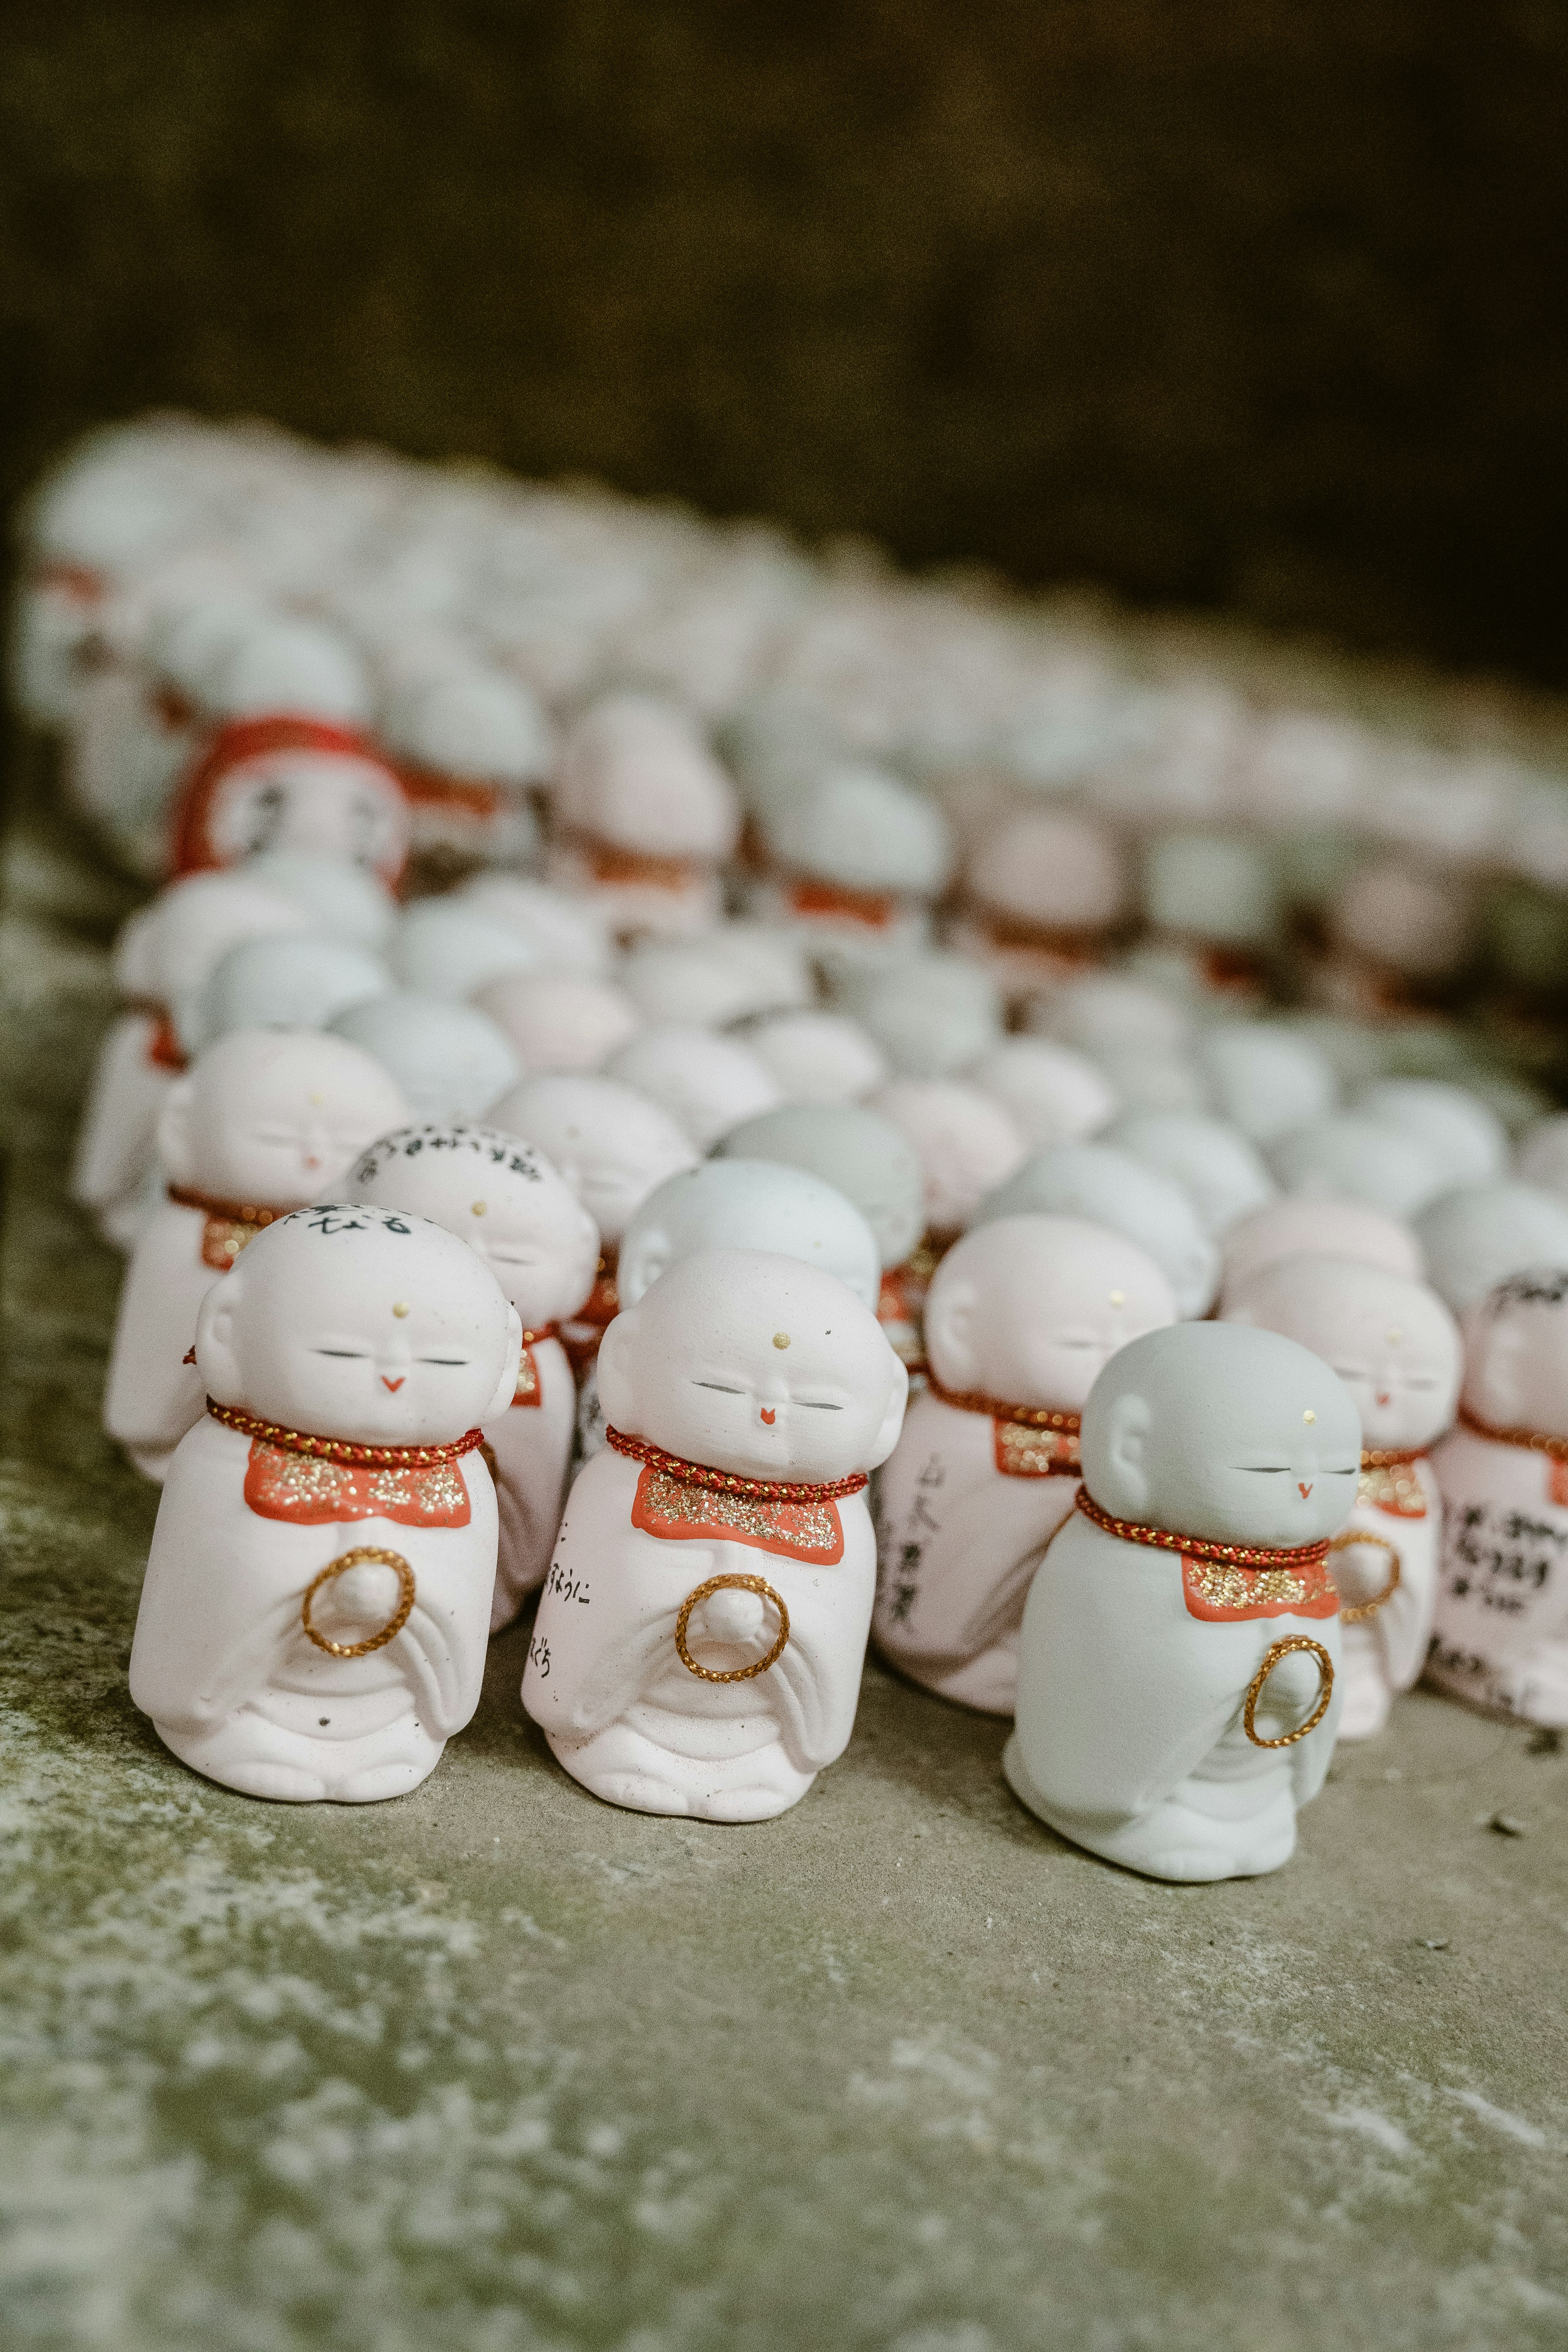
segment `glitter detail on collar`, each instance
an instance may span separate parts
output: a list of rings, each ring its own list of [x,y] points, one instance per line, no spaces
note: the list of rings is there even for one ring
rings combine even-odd
[[[868,1485],[868,1474],[859,1471],[835,1481],[819,1483],[748,1479],[676,1456],[647,1440],[620,1432],[612,1426],[606,1429],[606,1442],[617,1453],[642,1463],[679,1486],[700,1487],[714,1493],[739,1496],[753,1501],[804,1505],[832,1501],[863,1492]]]
[[[1400,1518],[1425,1518],[1427,1514],[1426,1496],[1413,1465],[1426,1457],[1426,1447],[1367,1449],[1362,1452],[1358,1502]]]
[[[1225,1567],[1246,1570],[1279,1569],[1302,1570],[1321,1567],[1329,1549],[1328,1538],[1296,1547],[1249,1546],[1227,1543],[1115,1518],[1094,1501],[1083,1486],[1076,1497],[1076,1507],[1096,1526],[1117,1538],[1173,1551],[1189,1558]]]
[[[512,1401],[513,1407],[539,1407],[542,1400],[542,1376],[537,1360],[532,1352],[533,1347],[557,1336],[557,1326],[552,1322],[546,1326],[522,1330],[519,1370]]]
[[[1029,1477],[1082,1475],[1079,1442],[1080,1414],[1064,1410],[1014,1404],[979,1393],[945,1391],[932,1375],[928,1375],[930,1391],[941,1402],[958,1410],[988,1416],[992,1420],[994,1462],[1002,1475]]]
[[[274,1449],[356,1467],[400,1470],[424,1469],[450,1463],[480,1447],[483,1432],[476,1426],[454,1442],[426,1446],[376,1445],[332,1439],[272,1423],[237,1408],[220,1404],[209,1396],[206,1401],[206,1413],[223,1425]]]
[[[1115,1538],[1179,1553],[1184,1605],[1190,1616],[1205,1622],[1237,1622],[1289,1614],[1311,1619],[1334,1617],[1339,1612],[1340,1598],[1327,1570],[1328,1538],[1300,1547],[1268,1547],[1228,1544],[1116,1519],[1099,1507],[1080,1486],[1076,1505],[1092,1523]]]
[[[1458,1416],[1460,1423],[1473,1432],[1493,1442],[1538,1452],[1558,1464],[1568,1464],[1568,1438],[1521,1428],[1500,1427],[1489,1423],[1463,1406]]]
[[[205,1219],[202,1244],[202,1263],[215,1272],[227,1272],[247,1244],[269,1224],[292,1213],[303,1202],[283,1207],[266,1207],[226,1201],[203,1193],[192,1188],[170,1184],[166,1195],[175,1204],[203,1212]]]

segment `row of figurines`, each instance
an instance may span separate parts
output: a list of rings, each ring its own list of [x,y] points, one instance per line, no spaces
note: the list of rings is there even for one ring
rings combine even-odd
[[[1460,1333],[1435,1294],[1388,1264],[1297,1253],[1259,1265],[1216,1323],[1180,1323],[1166,1277],[1133,1243],[1083,1220],[1024,1214],[979,1226],[943,1255],[923,1304],[930,1380],[905,1417],[910,1376],[876,1313],[876,1251],[851,1206],[796,1168],[723,1160],[678,1175],[653,1196],[621,1255],[622,1312],[602,1271],[574,1334],[586,1368],[584,1464],[564,1503],[577,1402],[566,1351],[538,1301],[582,1308],[598,1239],[572,1188],[539,1153],[500,1130],[424,1126],[386,1135],[356,1162],[342,1203],[244,1222],[241,1202],[174,1201],[205,1261],[181,1406],[132,1651],[132,1692],[174,1752],[213,1779],[265,1796],[365,1802],[416,1786],[478,1705],[486,1640],[542,1585],[522,1693],[561,1763],[596,1796],[639,1810],[751,1821],[786,1810],[848,1742],[868,1634],[899,1668],[951,1698],[1017,1719],[1005,1769],[1023,1801],[1079,1844],[1158,1876],[1207,1878],[1275,1868],[1293,1849],[1296,1809],[1320,1786],[1337,1731],[1371,1733],[1420,1669],[1477,1702],[1538,1721],[1568,1720],[1561,1546],[1568,1540],[1568,1273],[1514,1276],[1471,1311],[1460,1429]]]
[[[452,498],[383,452],[371,462],[269,438],[163,417],[133,421],[81,445],[28,501],[13,644],[11,687],[26,722],[66,741],[65,783],[74,802],[148,877],[228,862],[246,847],[335,846],[393,876],[413,844],[481,862],[528,857],[538,845],[531,791],[548,804],[551,872],[655,927],[708,925],[719,908],[719,869],[741,844],[774,869],[795,912],[900,942],[963,875],[963,925],[980,952],[1006,961],[1082,949],[1137,914],[1232,977],[1281,943],[1296,913],[1331,936],[1324,986],[1363,1003],[1447,983],[1474,959],[1484,920],[1499,968],[1517,984],[1563,986],[1562,909],[1520,884],[1560,886],[1565,822],[1549,773],[1487,748],[1468,753],[1279,700],[1274,679],[1254,699],[1191,650],[1161,656],[1077,617],[1068,624],[879,575],[841,576],[750,528],[737,539],[659,509],[500,483]],[[1136,880],[1120,835],[1153,831]],[[1073,790],[1112,824],[1062,811]],[[1517,877],[1489,908],[1475,883]]]

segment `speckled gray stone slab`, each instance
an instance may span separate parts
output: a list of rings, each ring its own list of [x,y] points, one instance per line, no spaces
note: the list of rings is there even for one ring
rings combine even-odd
[[[365,1810],[265,1806],[201,1782],[169,1757],[127,1698],[124,1663],[156,1500],[105,1443],[95,1412],[119,1270],[61,1197],[63,1155],[91,1043],[109,1006],[104,946],[122,896],[58,825],[37,819],[10,843],[4,1096],[10,1139],[4,1734],[4,2305],[13,2343],[123,2352],[964,2352],[1560,2347],[1568,2339],[1567,1752],[1423,1695],[1403,1703],[1384,1740],[1342,1752],[1290,1868],[1266,1882],[1169,1890],[1070,1850],[1017,1808],[998,1775],[1003,1731],[869,1670],[854,1745],[795,1813],[752,1830],[652,1820],[604,1809],[560,1774],[519,1708],[523,1635],[496,1643],[480,1716],[413,1797]]]

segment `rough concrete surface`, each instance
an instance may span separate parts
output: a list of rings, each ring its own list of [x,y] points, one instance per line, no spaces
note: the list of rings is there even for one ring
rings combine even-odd
[[[100,1433],[96,1410],[119,1269],[62,1196],[63,1155],[93,1041],[109,1005],[105,945],[124,896],[57,823],[27,818],[10,837],[4,950],[5,1103],[12,1146],[5,1265],[8,1328],[4,1757],[4,2303],[14,2344],[150,2352],[767,2352],[793,2347],[920,2352],[1557,2347],[1568,2339],[1568,2086],[1562,2001],[1568,1956],[1568,1750],[1419,1695],[1382,1741],[1342,1752],[1290,1868],[1265,1882],[1171,1890],[1072,1851],[1020,1811],[999,1778],[1003,1731],[869,1669],[854,1745],[795,1813],[751,1830],[652,1820],[604,1809],[559,1772],[518,1706],[524,1634],[496,1643],[480,1716],[413,1797],[364,1810],[267,1806],[205,1783],[171,1759],[127,1698],[124,1664],[155,1501]]]

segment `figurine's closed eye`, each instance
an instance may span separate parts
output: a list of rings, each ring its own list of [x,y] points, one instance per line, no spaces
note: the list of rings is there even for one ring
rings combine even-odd
[[[469,1360],[464,1357],[454,1357],[426,1355],[416,1360],[422,1363],[452,1368],[466,1368]]]
[[[352,1349],[317,1348],[311,1351],[328,1357],[350,1360],[367,1360],[369,1354],[368,1350]]]
[[[728,1394],[743,1394],[744,1391],[740,1387],[714,1381],[703,1381],[698,1380],[693,1384],[699,1387]]]

